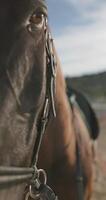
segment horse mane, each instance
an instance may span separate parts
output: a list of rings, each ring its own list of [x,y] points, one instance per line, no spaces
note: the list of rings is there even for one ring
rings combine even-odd
[[[69,99],[72,95],[75,95],[76,102],[77,102],[80,108],[84,115],[86,120],[89,127],[90,133],[91,138],[94,140],[96,140],[98,137],[100,129],[99,126],[98,120],[95,112],[88,100],[83,93],[82,93],[70,86],[67,86],[67,94]]]

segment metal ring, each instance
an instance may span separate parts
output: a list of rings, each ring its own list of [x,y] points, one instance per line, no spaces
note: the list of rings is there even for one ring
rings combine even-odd
[[[32,199],[36,200],[36,198],[37,198],[39,194],[34,194],[32,191],[32,186],[30,184],[29,189],[29,195]]]
[[[46,170],[40,169],[38,171],[38,176],[40,179],[40,174],[42,174],[44,179],[44,184],[48,183],[47,182],[47,175],[45,171]]]

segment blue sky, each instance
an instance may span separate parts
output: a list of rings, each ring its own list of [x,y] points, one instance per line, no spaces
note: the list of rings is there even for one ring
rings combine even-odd
[[[70,76],[87,74],[89,73],[93,73],[106,70],[106,0],[47,0],[49,11],[49,21],[55,42],[56,47],[62,64],[62,68],[65,75],[70,75]]]

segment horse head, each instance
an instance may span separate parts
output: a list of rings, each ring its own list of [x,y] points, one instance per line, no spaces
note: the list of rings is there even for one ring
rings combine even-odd
[[[26,167],[31,165],[33,155],[33,151],[37,135],[38,130],[37,126],[43,109],[45,100],[46,92],[46,76],[47,72],[46,65],[46,50],[45,46],[46,40],[47,12],[47,8],[44,0],[20,0],[16,1],[12,0],[1,0],[0,3],[0,66],[0,131],[0,165],[5,166]],[[13,199],[15,200],[24,198],[20,191],[20,186],[9,189],[8,200]],[[7,192],[5,191],[0,191],[0,199],[5,200]]]

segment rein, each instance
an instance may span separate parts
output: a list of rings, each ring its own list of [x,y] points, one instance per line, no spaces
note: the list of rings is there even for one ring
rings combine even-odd
[[[54,198],[50,198],[54,200],[57,199],[57,198],[49,186],[46,185],[47,180],[46,173],[43,169],[37,169],[37,166],[38,156],[42,140],[44,134],[49,120],[49,117],[52,110],[52,113],[55,118],[56,117],[55,102],[55,96],[56,68],[56,64],[55,57],[53,49],[53,40],[50,33],[47,22],[47,18],[45,16],[45,26],[46,46],[45,44],[46,52],[47,72],[46,92],[45,101],[41,117],[39,124],[38,131],[37,139],[36,139],[33,152],[32,165],[31,167],[25,167],[27,168],[21,167],[12,167],[0,166],[0,189],[1,189],[15,185],[23,183],[27,183],[28,185],[28,191],[26,195],[25,200],[27,200],[31,197],[32,199],[36,199],[41,192],[38,190],[41,190],[41,185],[43,184],[44,185],[43,189],[44,193],[44,196],[49,196]],[[9,74],[7,73],[11,87],[12,87],[12,83]],[[40,177],[41,176],[43,176],[44,182],[42,183],[41,184]],[[36,196],[36,192],[37,190],[38,194]]]

